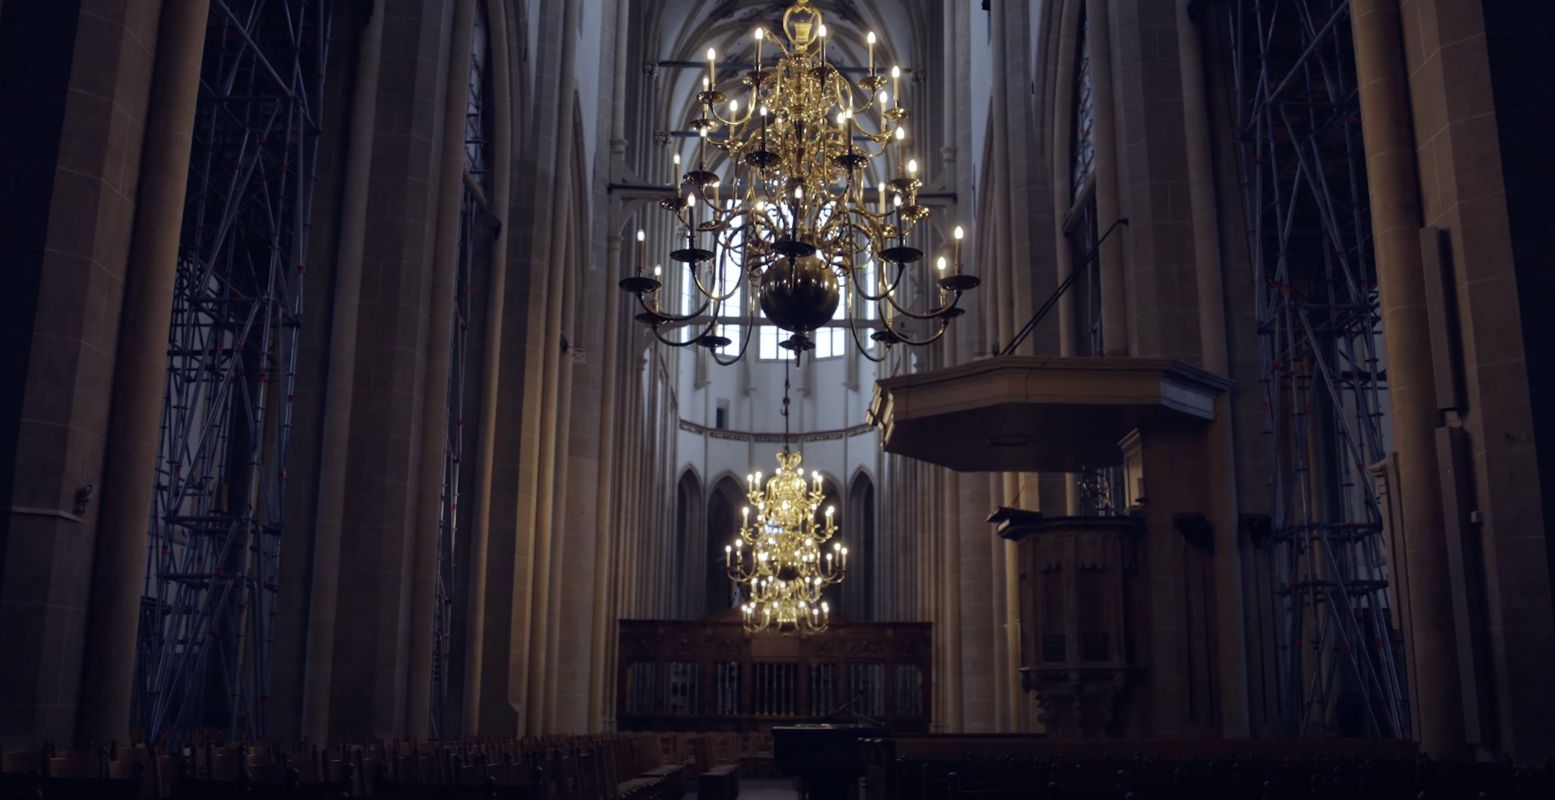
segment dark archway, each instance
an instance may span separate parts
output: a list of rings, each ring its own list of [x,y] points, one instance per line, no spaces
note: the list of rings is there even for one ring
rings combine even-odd
[[[746,505],[745,493],[732,477],[724,476],[714,486],[709,495],[704,553],[704,591],[703,616],[709,616],[723,612],[733,607],[731,585],[725,570],[723,549],[735,539],[740,523],[740,509]]]
[[[845,519],[848,526],[842,531],[841,538],[850,551],[849,572],[845,585],[843,614],[850,620],[874,620],[877,614],[877,590],[874,564],[877,557],[875,522],[875,487],[869,475],[860,470],[855,476],[849,488]]]
[[[700,554],[705,548],[704,504],[701,483],[694,471],[689,468],[682,473],[677,485],[676,500],[676,549],[674,590],[677,594],[676,617],[698,618],[705,585],[705,571],[696,567]]]

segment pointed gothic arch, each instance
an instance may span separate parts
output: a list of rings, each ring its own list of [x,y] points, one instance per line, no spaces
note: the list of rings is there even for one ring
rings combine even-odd
[[[745,495],[740,485],[732,475],[724,474],[716,481],[708,495],[705,535],[705,545],[702,551],[701,573],[704,575],[701,616],[710,616],[732,608],[731,584],[724,570],[723,560],[724,554],[723,547],[737,535],[741,507],[745,504]]]
[[[688,466],[683,471],[677,483],[675,502],[675,529],[677,558],[674,566],[676,590],[680,595],[676,604],[677,616],[694,619],[701,616],[705,588],[708,577],[705,570],[696,567],[708,546],[708,530],[705,522],[707,506],[704,500],[702,483],[694,468]]]
[[[850,550],[850,572],[844,584],[843,601],[843,614],[848,620],[861,621],[874,620],[878,613],[878,587],[874,564],[877,557],[876,512],[876,494],[874,482],[867,472],[861,469],[855,473],[848,487],[843,541]]]

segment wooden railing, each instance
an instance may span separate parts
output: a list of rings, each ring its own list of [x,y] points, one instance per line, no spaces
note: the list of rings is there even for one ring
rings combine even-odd
[[[836,623],[825,633],[804,637],[766,633],[746,635],[737,616],[699,621],[622,620],[620,624],[617,723],[620,730],[763,731],[775,725],[824,720],[852,721],[860,717],[876,720],[897,732],[927,732],[932,708],[931,625],[927,623]]]

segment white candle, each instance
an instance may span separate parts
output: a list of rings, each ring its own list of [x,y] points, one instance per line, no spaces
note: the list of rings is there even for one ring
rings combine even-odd
[[[874,61],[873,52],[876,41],[876,36],[874,32],[869,31],[866,38],[868,54],[868,72],[872,77],[874,73]]]
[[[716,87],[716,50],[710,47],[707,51],[709,87],[710,90]]]

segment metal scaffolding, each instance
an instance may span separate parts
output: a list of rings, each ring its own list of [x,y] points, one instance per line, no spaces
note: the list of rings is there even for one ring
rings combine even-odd
[[[1408,730],[1400,641],[1390,622],[1379,497],[1366,471],[1388,451],[1387,391],[1348,4],[1347,0],[1220,0],[1209,23],[1231,71],[1251,264],[1254,278],[1270,474],[1271,519],[1265,544],[1273,567],[1268,589],[1275,597],[1280,720],[1287,734],[1401,736]]]
[[[324,0],[213,0],[203,59],[169,339],[167,375],[138,639],[134,720],[148,740],[179,740],[195,729],[218,730],[231,739],[256,739],[265,734],[287,458],[290,444],[304,273],[332,4]]]

